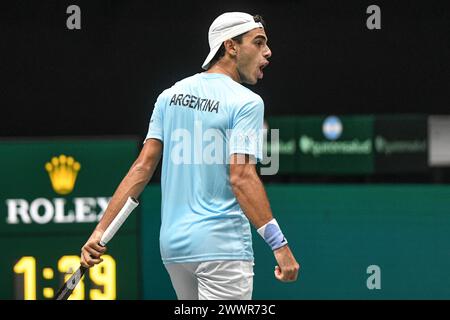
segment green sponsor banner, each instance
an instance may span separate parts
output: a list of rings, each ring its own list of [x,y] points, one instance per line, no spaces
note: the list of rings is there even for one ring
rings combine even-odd
[[[428,164],[428,150],[427,141],[428,137],[427,126],[427,117],[418,115],[409,115],[387,116],[377,116],[375,120],[374,129],[375,172],[384,173],[426,172],[429,169]]]
[[[78,140],[67,139],[48,141],[22,141],[0,142],[0,235],[14,233],[87,232],[97,223],[113,192],[127,172],[137,155],[137,140],[126,139],[96,140],[92,139]],[[124,226],[125,229],[135,230],[136,226],[135,217],[131,216]]]
[[[324,116],[298,117],[293,116],[289,117],[271,117],[267,118],[268,134],[266,149],[271,162],[265,166],[273,165],[277,151],[279,155],[279,174],[372,174],[374,169],[373,158],[374,151],[373,140],[373,126],[374,118],[370,116]],[[274,130],[278,130],[278,134],[274,135]]]
[[[303,117],[299,119],[298,139],[299,155],[299,161],[298,172],[303,173],[346,174],[369,174],[373,173],[373,124],[374,118],[371,116],[325,116],[321,117]]]
[[[64,273],[78,266],[81,246],[85,243],[101,217],[114,191],[136,158],[138,142],[133,138],[101,139],[96,138],[76,139],[68,139],[0,141],[0,251],[5,253],[0,261],[0,268],[3,272],[0,276],[0,298],[7,299],[22,298],[51,299],[63,281]],[[130,216],[109,245],[108,253],[110,257],[106,259],[101,268],[93,270],[86,278],[85,286],[76,294],[76,298],[91,299],[125,299],[138,297],[137,219],[140,210],[139,206]]]
[[[288,185],[270,184],[266,188],[272,209],[301,267],[297,282],[288,284],[277,281],[274,276],[273,269],[276,263],[273,253],[253,228],[252,230],[255,255],[253,299],[450,299],[450,279],[448,275],[450,260],[448,245],[450,241],[450,218],[448,211],[450,204],[450,187],[425,185]],[[147,187],[142,196],[144,203],[144,213],[141,226],[143,238],[141,250],[143,269],[152,271],[143,274],[143,298],[148,299],[176,299],[169,277],[161,261],[159,250],[160,207],[161,195],[159,185],[152,185]]]

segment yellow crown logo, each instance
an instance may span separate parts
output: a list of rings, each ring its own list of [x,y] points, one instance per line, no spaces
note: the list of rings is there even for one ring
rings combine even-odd
[[[51,182],[53,188],[56,193],[63,195],[69,194],[73,190],[77,176],[78,172],[81,167],[80,163],[75,161],[76,160],[72,157],[61,154],[59,157],[53,157],[50,162],[46,162],[45,168],[49,175]]]

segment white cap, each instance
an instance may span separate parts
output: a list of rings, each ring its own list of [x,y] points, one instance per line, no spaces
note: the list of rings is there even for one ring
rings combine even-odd
[[[207,70],[209,64],[221,46],[223,42],[237,36],[256,28],[263,28],[262,24],[254,21],[253,16],[249,14],[240,12],[228,12],[221,15],[214,20],[209,29],[208,36],[210,51],[202,65],[203,69]]]

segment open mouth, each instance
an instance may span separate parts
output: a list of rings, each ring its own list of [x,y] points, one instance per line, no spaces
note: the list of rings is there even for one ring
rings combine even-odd
[[[261,79],[263,78],[263,70],[268,64],[268,62],[266,62],[262,64],[259,67],[258,78]]]

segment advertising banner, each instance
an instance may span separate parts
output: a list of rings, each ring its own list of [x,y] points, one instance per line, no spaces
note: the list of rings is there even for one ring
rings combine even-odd
[[[133,139],[90,139],[15,140],[0,141],[0,250],[2,254],[0,261],[0,299],[51,299],[70,273],[80,266],[80,249],[87,240],[102,216],[114,191],[137,156],[137,141]],[[71,299],[133,299],[138,297],[137,218],[140,208],[138,207],[130,216],[108,246],[108,254],[101,265],[90,269],[82,282],[72,294]]]
[[[387,116],[379,116],[375,117],[374,137],[375,163],[375,171],[378,173],[424,172],[428,170],[428,153],[427,130],[427,116],[407,115]]]

